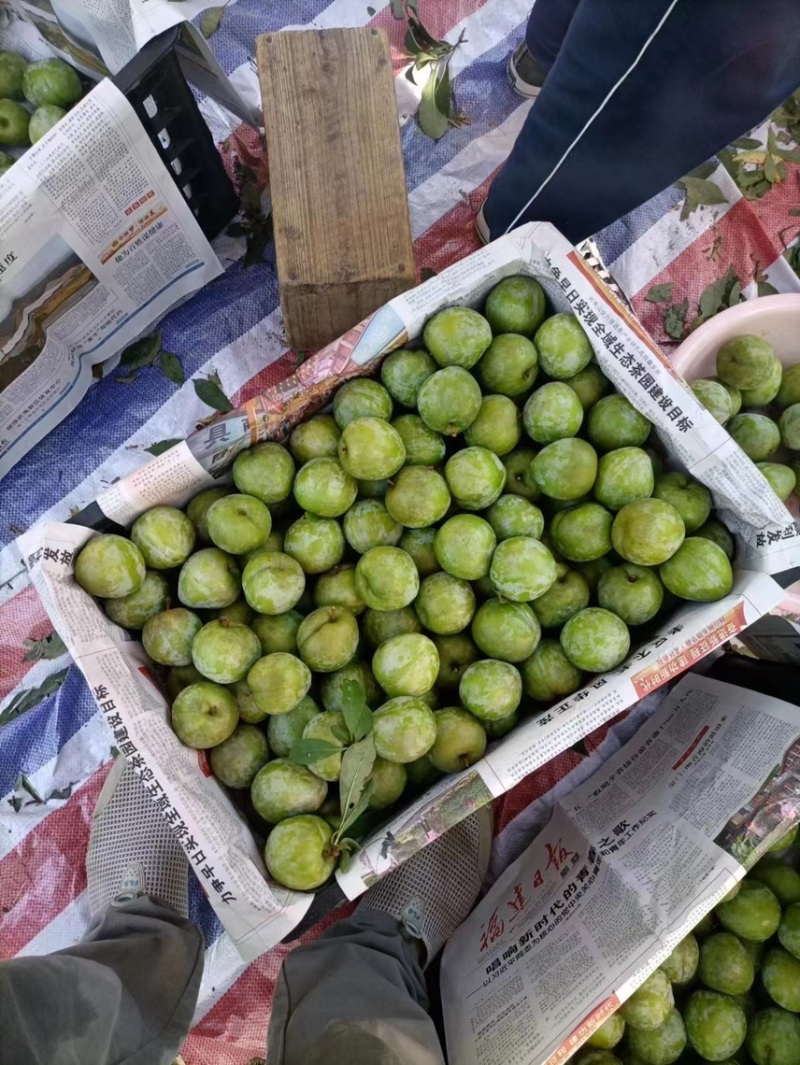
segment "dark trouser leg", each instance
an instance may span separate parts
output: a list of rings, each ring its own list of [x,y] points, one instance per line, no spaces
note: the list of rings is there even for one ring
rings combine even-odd
[[[110,908],[79,945],[47,956],[17,958],[0,964],[0,1065],[170,1065],[189,1031],[203,971],[204,941],[197,928],[164,902],[144,897]]]
[[[266,1060],[272,1065],[445,1065],[439,1040],[428,1012],[428,997],[416,943],[398,920],[381,911],[362,908],[358,913],[330,927],[319,940],[298,948],[286,958],[275,989]]]
[[[526,220],[552,221],[573,243],[599,230],[662,190],[759,122],[800,85],[800,4],[795,0],[764,0],[755,6],[751,0],[580,0],[552,68],[508,159],[492,185],[484,210],[493,238]]]
[[[525,38],[528,50],[540,66],[549,70],[553,65],[562,45],[580,0],[536,0],[527,25]]]

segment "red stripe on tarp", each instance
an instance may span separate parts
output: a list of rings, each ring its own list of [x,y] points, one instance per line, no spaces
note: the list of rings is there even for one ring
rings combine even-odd
[[[25,660],[26,649],[23,640],[40,640],[53,631],[53,627],[32,585],[28,585],[0,607],[0,700],[16,687],[35,663]]]
[[[540,798],[548,792],[564,777],[583,761],[583,756],[572,750],[568,750],[554,758],[538,770],[528,776],[497,800],[495,804],[495,836],[499,836],[512,820],[533,802]]]
[[[48,815],[12,850],[0,860],[0,958],[5,959],[17,954],[86,889],[85,862],[92,814],[111,762],[90,775],[85,783],[81,784],[65,804]]]

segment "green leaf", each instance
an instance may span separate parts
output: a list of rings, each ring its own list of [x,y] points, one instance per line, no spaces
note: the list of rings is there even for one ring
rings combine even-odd
[[[225,395],[217,383],[213,380],[209,378],[194,379],[194,389],[199,399],[206,404],[218,411],[227,413],[234,409],[230,401]]]
[[[449,71],[449,60],[436,84],[434,95],[436,106],[438,110],[449,118],[451,109],[451,85]]]
[[[353,858],[351,852],[347,850],[343,850],[340,855],[338,866],[342,873],[347,873],[352,866]]]
[[[199,23],[200,31],[204,38],[209,39],[219,28],[225,6],[209,8],[202,16]]]
[[[699,299],[699,311],[700,315],[704,320],[711,317],[719,311],[722,305],[726,286],[726,278],[716,279],[703,290]]]
[[[307,766],[323,758],[341,751],[342,747],[324,740],[308,738],[296,741],[289,753],[289,759],[297,764]]]
[[[652,286],[646,295],[645,300],[652,303],[660,303],[669,302],[671,298],[672,288],[673,290],[675,282],[667,282],[661,284]]]
[[[688,176],[691,178],[706,179],[716,170],[716,165],[714,161],[708,160],[692,170]]]
[[[791,216],[800,216],[800,208],[792,208],[787,212]]]
[[[770,283],[766,281],[759,281],[757,284],[757,293],[759,297],[778,294],[778,290]]]
[[[403,20],[406,16],[405,8],[402,0],[391,0],[390,4],[392,16],[398,20]]]
[[[376,10],[373,6],[369,6],[366,8],[368,16],[372,17],[376,14]]]
[[[162,335],[159,330],[151,334],[141,338],[130,345],[123,351],[119,365],[133,371],[154,364],[157,360],[162,347]]]
[[[27,792],[36,804],[43,804],[44,801],[26,774],[22,773],[17,783],[16,790],[21,789]]]
[[[67,675],[68,668],[49,675],[39,687],[20,691],[0,714],[0,727],[7,724],[31,709],[57,690],[63,683]]]
[[[762,170],[756,169],[754,170],[742,170],[736,178],[737,185],[742,189],[754,185],[763,180]]]
[[[778,178],[777,168],[774,157],[768,154],[765,159],[763,171],[764,177],[770,184],[774,183]]]
[[[421,280],[423,283],[437,276],[437,271],[430,267],[422,267],[420,274]]]
[[[170,438],[156,442],[143,450],[155,456],[158,456],[181,442],[181,438]]]
[[[134,373],[123,375],[119,375],[115,377],[116,382],[126,384],[131,384],[135,382],[137,378],[138,374],[134,372]]]
[[[159,363],[162,373],[171,381],[179,385],[184,384],[185,378],[182,366],[177,356],[171,352],[161,351]]]
[[[687,219],[697,207],[701,206],[726,203],[727,198],[720,188],[713,182],[705,178],[687,175],[679,183],[684,186],[686,194],[680,217],[681,222]]]
[[[352,742],[350,732],[346,725],[337,724],[331,725],[331,732],[336,739],[344,746],[348,746]]]
[[[774,154],[778,147],[775,132],[772,126],[770,125],[767,131],[767,136],[766,149],[767,153]]]
[[[420,128],[424,134],[437,141],[446,133],[449,126],[448,113],[443,113],[439,108],[437,100],[437,80],[436,75],[433,70],[422,91],[417,117]]]
[[[337,839],[345,835],[346,828],[355,821],[354,811],[359,808],[373,768],[376,756],[374,737],[370,734],[349,748],[344,752],[339,779],[341,819],[340,826],[337,832]]]
[[[686,317],[689,307],[689,303],[688,299],[684,299],[681,303],[671,305],[667,310],[664,317],[664,328],[667,335],[677,340],[683,339],[686,331]]]
[[[49,802],[51,800],[57,800],[62,801],[70,798],[74,786],[74,782],[61,789],[54,790],[51,794],[47,796],[45,802]]]
[[[739,303],[741,299],[741,283],[738,278],[737,278],[731,288],[728,297],[728,307],[731,307]]]
[[[39,640],[24,639],[23,643],[28,649],[23,657],[23,661],[35,661],[56,659],[66,653],[67,649],[59,635],[54,631]]]
[[[757,150],[762,147],[762,143],[756,139],[748,137],[740,137],[732,142],[732,146],[742,150]]]
[[[342,686],[342,710],[352,741],[357,742],[363,739],[373,728],[373,716],[366,702],[364,690],[356,680],[346,680]]]

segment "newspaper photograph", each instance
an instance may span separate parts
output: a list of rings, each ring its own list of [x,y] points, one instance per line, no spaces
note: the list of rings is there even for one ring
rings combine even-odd
[[[762,853],[800,816],[800,707],[706,677],[690,674],[678,682],[659,708],[614,756],[554,807],[551,820],[522,855],[503,874],[445,947],[441,970],[441,987],[449,1060],[460,1065],[551,1065],[566,1061],[744,875]]]
[[[145,332],[170,308],[222,272],[222,267],[125,96],[107,79],[95,87],[0,179],[0,224],[4,238],[0,269],[0,478],[79,403],[94,379],[92,370]]]

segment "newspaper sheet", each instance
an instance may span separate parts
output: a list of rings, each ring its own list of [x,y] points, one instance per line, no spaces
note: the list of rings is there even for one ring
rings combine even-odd
[[[731,889],[760,854],[800,813],[800,707],[696,674],[681,679],[660,708],[622,748],[583,784],[556,805],[550,823],[499,880],[446,946],[441,969],[441,986],[449,1059],[454,1065],[554,1065],[566,1060],[666,957],[680,939]]]
[[[161,501],[179,505],[228,471],[236,454],[260,439],[284,439],[291,428],[326,403],[343,379],[375,371],[382,355],[419,337],[426,318],[446,304],[467,303],[477,306],[500,278],[524,272],[538,277],[556,309],[572,309],[583,321],[605,374],[653,420],[671,462],[689,468],[707,483],[741,538],[735,586],[728,598],[712,604],[689,604],[677,611],[649,641],[636,647],[616,671],[594,679],[581,691],[522,723],[467,772],[446,778],[368,839],[346,873],[337,873],[338,884],[350,899],[457,822],[653,690],[682,673],[768,611],[782,598],[783,592],[769,574],[772,556],[750,561],[742,545],[745,539],[754,544],[759,531],[776,529],[785,540],[787,554],[800,562],[800,536],[785,509],[755,468],[664,361],[657,349],[559,233],[549,225],[529,224],[458,263],[426,283],[397,298],[302,365],[294,375],[239,409],[218,419],[115,484],[73,522],[88,536],[90,528],[112,522],[127,526],[140,512]],[[44,556],[48,539],[71,535],[61,526],[44,526],[20,540],[21,554],[49,611],[53,595]],[[206,782],[190,759],[185,763],[186,777],[173,773],[173,789],[199,824],[206,817],[199,797]],[[101,611],[63,572],[57,588],[71,590],[53,621],[65,642],[74,644],[71,605],[82,596],[81,615]],[[162,712],[150,726],[158,744],[168,748],[177,743]],[[94,690],[105,683],[98,666],[90,674],[82,656],[75,656]],[[225,866],[226,880],[235,885],[239,874],[236,862]],[[727,454],[730,471],[718,455]]]
[[[5,0],[16,15],[34,27],[47,42],[51,51],[77,67],[95,80],[120,71],[148,41],[172,27],[181,28],[176,50],[184,75],[202,93],[210,96],[242,120],[253,125],[260,125],[260,116],[233,87],[203,36],[189,20],[212,6],[203,0],[80,0]]]
[[[93,380],[93,369],[149,329],[169,308],[221,273],[223,268],[124,95],[108,80],[101,82],[20,159],[0,181],[0,228],[4,241],[0,256],[0,477],[78,404]]]

